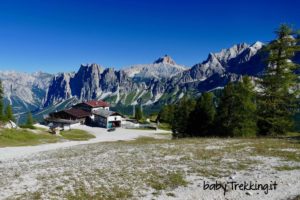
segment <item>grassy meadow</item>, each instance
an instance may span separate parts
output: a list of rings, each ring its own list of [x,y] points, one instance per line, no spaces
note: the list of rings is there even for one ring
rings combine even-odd
[[[81,130],[75,130],[77,129],[66,131],[61,131],[60,135],[54,135],[50,134],[47,130],[40,128],[33,129],[33,130],[29,129],[25,129],[21,128],[22,129],[0,129],[0,147],[22,146],[27,146],[43,144],[49,143],[53,143],[65,140],[88,140],[95,137],[93,135]]]

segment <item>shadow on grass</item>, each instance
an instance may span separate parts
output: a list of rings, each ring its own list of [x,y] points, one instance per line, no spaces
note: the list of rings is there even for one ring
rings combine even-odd
[[[300,143],[300,133],[296,132],[291,132],[293,133],[288,133],[287,135],[274,137],[276,140],[276,138],[279,139],[285,139],[295,141],[299,143]]]

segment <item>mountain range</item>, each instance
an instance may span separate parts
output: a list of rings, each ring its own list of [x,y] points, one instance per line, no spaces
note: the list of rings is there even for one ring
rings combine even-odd
[[[95,99],[102,99],[109,102],[115,109],[126,108],[131,110],[130,106],[139,104],[149,108],[158,108],[162,105],[174,102],[181,98],[187,94],[195,96],[199,95],[205,91],[209,91],[224,87],[230,81],[235,81],[240,79],[243,75],[256,76],[260,76],[266,66],[267,53],[264,49],[264,44],[260,42],[256,42],[251,45],[244,43],[235,45],[227,49],[223,49],[217,53],[210,53],[206,60],[191,67],[190,68],[176,63],[170,56],[166,55],[156,60],[150,64],[140,64],[127,67],[120,70],[116,70],[112,68],[105,68],[97,64],[82,64],[77,72],[65,73],[60,73],[55,75],[39,72],[31,74],[15,72],[0,72],[0,78],[3,83],[5,95],[5,102],[13,104],[14,113],[22,113],[30,111],[34,111],[36,117],[40,117],[45,114],[54,110],[62,109],[80,101]],[[298,53],[293,60],[300,64],[300,56]]]
[[[0,71],[0,78],[2,81],[4,92],[4,103],[13,105],[14,113],[20,113],[29,111],[38,110],[43,108],[43,102],[46,95],[46,92],[49,86],[50,82],[53,77],[53,75],[41,72],[38,72],[30,74],[21,72],[9,71]]]

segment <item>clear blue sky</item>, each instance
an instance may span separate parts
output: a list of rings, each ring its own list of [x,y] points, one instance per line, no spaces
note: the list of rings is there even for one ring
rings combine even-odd
[[[300,28],[300,0],[251,0],[246,1],[238,0],[217,1],[209,0],[204,1],[198,0],[42,0],[0,0],[0,70],[11,70],[32,72],[40,70],[54,73],[64,71],[77,71],[81,63],[97,63],[103,66],[119,68],[133,64],[146,63],[151,63],[157,58],[166,54],[172,56],[177,63],[191,66],[204,60],[210,52],[215,52],[234,44],[243,42],[252,43],[258,40],[266,42],[274,38],[273,30],[281,23],[293,24],[295,28]]]

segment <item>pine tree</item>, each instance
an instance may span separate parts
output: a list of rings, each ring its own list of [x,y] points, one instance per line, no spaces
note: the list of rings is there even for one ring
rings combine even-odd
[[[297,44],[293,30],[287,25],[281,25],[277,31],[276,30],[277,39],[271,42],[267,47],[269,54],[268,63],[269,65],[264,74],[261,81],[259,81],[260,88],[259,97],[259,116],[258,125],[260,134],[265,135],[273,135],[284,134],[293,127],[293,116],[296,110],[297,102],[297,96],[299,91],[297,88],[297,81],[298,83],[297,75],[294,73],[298,66],[290,61],[295,54],[295,52],[300,50],[299,46]]]
[[[174,109],[175,109],[173,105],[167,105],[163,107],[160,111],[158,115],[157,120],[160,122],[171,124],[173,120],[174,116]]]
[[[234,126],[235,121],[235,117],[233,115],[235,106],[236,107],[237,107],[235,99],[236,98],[234,92],[234,83],[230,82],[224,88],[217,111],[216,119],[215,124],[216,134],[217,134],[221,136],[232,136],[232,130]]]
[[[15,119],[13,115],[12,107],[10,104],[6,107],[5,112],[5,119],[8,120],[15,121]]]
[[[188,126],[190,113],[194,110],[195,105],[195,101],[187,98],[188,97],[184,97],[176,104],[174,112],[174,118],[172,123],[172,127],[173,137],[176,138],[177,138],[187,137],[192,136],[188,134]]]
[[[191,113],[189,118],[188,133],[193,136],[207,136],[211,134],[213,124],[216,111],[213,99],[213,94],[211,93],[203,93],[199,99],[197,101],[195,108]]]
[[[256,98],[256,94],[254,90],[254,87],[249,77],[245,76],[242,81],[243,82],[239,82],[236,86],[238,95],[238,103],[239,105],[237,111],[237,117],[238,115],[236,126],[234,130],[233,131],[233,135],[236,136],[256,136],[257,132],[257,111]]]
[[[33,127],[33,120],[31,112],[28,112],[27,116],[26,127],[31,128]]]
[[[0,121],[4,120],[3,110],[4,108],[4,101],[3,103],[4,94],[3,89],[2,82],[0,79]]]
[[[143,118],[143,114],[140,106],[137,106],[135,109],[135,119],[139,121],[140,120]]]
[[[222,97],[221,97],[219,106],[217,110],[216,125],[216,131],[219,135],[224,136],[255,136],[257,131],[256,121],[257,121],[256,111],[255,96],[252,83],[248,77],[244,77],[241,82],[235,83],[230,82],[224,89]]]

